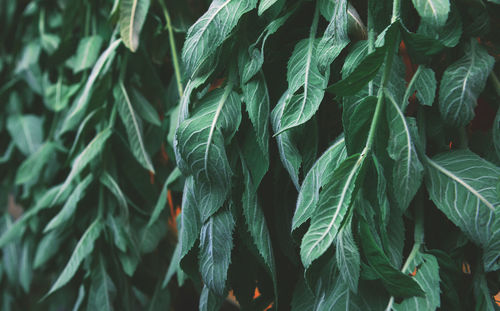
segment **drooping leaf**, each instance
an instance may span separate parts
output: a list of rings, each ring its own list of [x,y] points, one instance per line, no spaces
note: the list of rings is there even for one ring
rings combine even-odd
[[[222,305],[224,301],[224,298],[214,293],[208,286],[204,285],[200,296],[199,305],[199,310],[202,311],[215,311],[219,310]]]
[[[390,134],[388,147],[388,154],[395,162],[392,171],[392,184],[397,203],[402,211],[406,210],[417,191],[420,187],[423,177],[423,167],[418,157],[416,149],[413,140],[411,127],[416,127],[414,119],[407,119],[401,109],[400,104],[398,104],[391,93],[386,92],[387,106],[387,115],[390,130]]]
[[[137,112],[145,121],[157,126],[161,126],[161,122],[158,113],[155,109],[143,95],[136,89],[132,87],[131,92],[131,97],[134,108]]]
[[[343,124],[345,136],[345,143],[348,155],[350,155],[361,152],[365,145],[367,139],[370,126],[372,122],[377,102],[377,98],[374,96],[367,96],[351,107],[347,106],[349,105],[347,101],[344,102],[343,120],[344,120]]]
[[[44,100],[45,105],[50,109],[57,112],[62,110],[68,106],[70,100],[73,96],[80,88],[80,84],[76,83],[71,85],[67,85],[63,84],[63,80],[59,79],[56,83],[45,87]]]
[[[279,0],[260,0],[258,8],[258,13],[259,17],[261,15],[278,1]]]
[[[121,208],[122,210],[127,212],[129,211],[126,211],[127,207],[127,199],[117,182],[108,172],[103,172],[103,173],[100,177],[100,181],[103,185],[107,187],[109,191],[114,194],[118,202],[118,204]]]
[[[363,252],[370,266],[382,281],[385,287],[392,296],[402,298],[409,298],[415,296],[424,296],[425,293],[417,282],[409,276],[395,268],[389,261],[387,257],[375,240],[370,230],[370,226],[364,221],[362,221],[360,226],[361,242]]]
[[[311,223],[309,228],[302,240],[301,247],[301,258],[303,263],[306,268],[310,266],[312,262],[325,252],[336,238],[343,221],[349,210],[356,188],[356,182],[362,169],[366,155],[365,150],[360,154],[354,155],[344,160],[335,170],[331,178],[326,184],[320,195],[316,213],[311,218]]]
[[[493,142],[496,152],[498,158],[500,158],[500,109],[498,109],[494,121],[492,129]]]
[[[31,181],[36,180],[39,176],[44,166],[47,162],[49,158],[55,150],[55,145],[50,142],[44,144],[35,152],[28,157],[21,165],[18,170],[16,174],[16,178],[15,183],[18,185]]]
[[[47,234],[42,238],[38,244],[33,263],[33,268],[36,269],[42,266],[59,251],[60,246],[63,241],[64,237],[61,233],[56,230]]]
[[[174,179],[180,175],[180,171],[176,168],[172,172],[165,183],[164,184],[161,192],[149,221],[147,226],[151,226],[159,218],[160,214],[166,206],[167,200],[168,186],[172,183]]]
[[[344,282],[348,284],[349,288],[352,292],[357,293],[360,273],[360,254],[352,233],[351,224],[352,219],[348,219],[346,224],[340,229],[336,242],[336,260],[340,274]]]
[[[233,246],[232,235],[235,223],[233,216],[229,210],[221,210],[210,217],[201,229],[200,238],[200,259],[199,257],[200,272],[205,285],[218,296],[224,296],[226,287],[227,271],[229,267],[231,256],[231,250]]]
[[[102,227],[102,223],[100,219],[96,219],[87,229],[82,236],[76,246],[68,262],[56,281],[52,286],[47,295],[49,295],[60,288],[68,283],[72,278],[77,271],[82,261],[92,252],[94,248],[94,244],[95,240],[99,237]]]
[[[137,50],[139,43],[140,33],[144,24],[149,8],[150,4],[150,0],[122,0],[120,3],[120,13],[119,24],[121,37],[125,45],[133,52]]]
[[[448,14],[450,10],[450,4],[449,0],[412,0],[413,3],[417,11],[424,22],[438,27],[444,25],[448,17]]]
[[[77,51],[72,64],[73,72],[76,73],[92,67],[95,63],[97,59],[102,43],[102,37],[98,35],[93,35],[81,39],[78,45]]]
[[[499,222],[495,222],[495,211],[500,204],[495,185],[500,175],[499,168],[467,150],[459,150],[440,154],[427,161],[426,169],[428,177],[426,184],[430,197],[439,209],[470,238],[477,244],[486,248],[493,237],[493,232],[498,230]]]
[[[180,217],[179,244],[180,246],[180,254],[179,256],[180,260],[191,250],[199,236],[202,225],[200,218],[198,207],[198,203],[194,192],[193,177],[188,177],[185,182],[184,186],[182,202],[182,209]]]
[[[320,70],[324,72],[337,57],[350,41],[347,34],[348,30],[347,0],[342,0],[340,1],[336,1],[331,20],[325,31],[325,32],[317,47],[318,63]]]
[[[466,47],[465,55],[446,69],[442,77],[439,94],[439,109],[444,120],[448,123],[455,126],[463,126],[470,122],[474,116],[474,110],[477,98],[484,88],[488,76],[493,67],[494,62],[494,58],[488,54],[486,50],[477,43],[476,40],[472,39]]]
[[[210,59],[216,50],[227,38],[240,19],[242,15],[256,7],[257,0],[214,0],[211,4],[207,12],[192,25],[188,31],[182,52],[182,57],[185,67],[185,76],[191,78],[195,75],[199,75],[199,72],[207,70],[206,65],[211,65]]]
[[[42,144],[43,138],[43,118],[33,115],[13,115],[7,118],[7,129],[18,149],[24,154],[28,156],[36,152]]]
[[[97,264],[92,271],[91,278],[91,283],[89,292],[88,296],[87,311],[96,310],[110,311],[115,310],[114,305],[114,300],[117,293],[116,288],[112,280],[107,271],[105,261],[102,256],[98,256]]]
[[[432,106],[436,94],[437,84],[434,72],[431,68],[428,68],[421,65],[417,70],[411,80],[406,91],[401,108],[404,112],[407,105],[409,97],[416,91],[416,96],[421,104],[428,106]]]
[[[69,186],[75,177],[97,156],[101,151],[104,147],[105,143],[112,133],[112,131],[110,128],[106,128],[94,137],[94,138],[86,147],[75,159],[73,162],[71,171],[70,172],[62,186],[60,187],[59,191],[54,199],[54,203],[61,195]]]
[[[133,107],[127,91],[123,83],[120,83],[119,86],[114,88],[114,94],[117,101],[118,109],[119,114],[126,128],[131,151],[139,163],[146,169],[154,174],[155,171],[149,155],[146,148],[143,136],[142,121],[137,115]]]
[[[337,167],[344,161],[347,156],[345,145],[345,140],[342,136],[328,148],[316,162],[306,176],[301,186],[298,197],[295,211],[292,222],[292,230],[296,229],[316,213],[318,203],[320,195],[320,191],[331,178]]]

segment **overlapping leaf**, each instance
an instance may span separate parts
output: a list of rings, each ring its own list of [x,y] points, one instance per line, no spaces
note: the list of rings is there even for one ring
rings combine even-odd
[[[146,17],[150,4],[150,0],[123,0],[120,4],[120,13],[119,24],[121,37],[125,45],[133,52],[137,50],[139,43],[140,33],[144,24]]]

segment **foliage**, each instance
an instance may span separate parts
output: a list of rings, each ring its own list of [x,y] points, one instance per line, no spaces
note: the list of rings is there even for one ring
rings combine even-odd
[[[0,47],[0,98],[4,103],[0,120],[1,174],[0,198],[7,209],[0,223],[0,246],[3,258],[0,266],[1,310],[141,310],[190,309],[180,297],[186,293],[200,298],[195,308],[211,311],[229,307],[230,299],[246,310],[498,310],[493,297],[500,289],[500,92],[496,61],[500,54],[498,1],[400,0],[387,1],[361,0],[227,0],[199,1],[129,0],[74,2],[62,0],[53,3],[4,1],[0,5],[1,39],[12,44]]]

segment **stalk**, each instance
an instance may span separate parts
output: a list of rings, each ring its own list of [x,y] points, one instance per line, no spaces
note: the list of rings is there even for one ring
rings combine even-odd
[[[171,50],[173,66],[174,66],[174,71],[176,79],[179,98],[182,98],[183,94],[183,88],[181,80],[180,68],[178,59],[173,30],[169,13],[164,1],[165,0],[159,0],[160,4],[162,8],[166,21],[167,25],[166,25],[169,35],[169,43]]]

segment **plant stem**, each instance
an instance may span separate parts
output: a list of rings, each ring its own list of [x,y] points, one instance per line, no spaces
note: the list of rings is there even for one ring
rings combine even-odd
[[[166,25],[169,35],[169,43],[171,50],[173,66],[174,66],[174,71],[176,79],[179,98],[182,98],[183,94],[183,88],[181,79],[180,68],[178,59],[177,52],[173,30],[169,13],[164,1],[165,0],[159,0],[160,4],[162,8],[166,21],[167,25]]]

